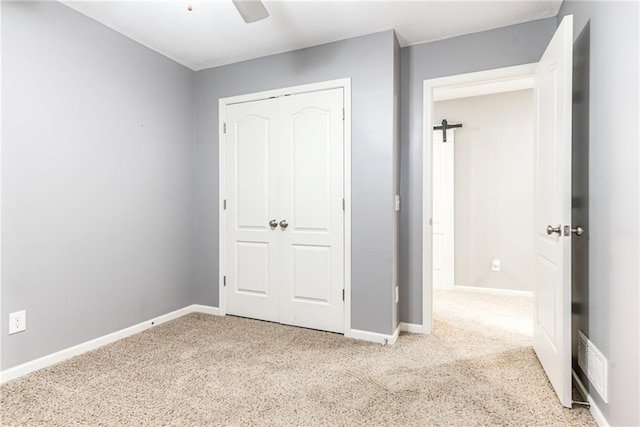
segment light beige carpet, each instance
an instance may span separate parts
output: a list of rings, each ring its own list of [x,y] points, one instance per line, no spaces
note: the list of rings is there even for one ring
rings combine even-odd
[[[464,426],[477,425],[595,425],[586,408],[565,409],[560,406],[531,348],[526,334],[500,327],[495,320],[483,324],[478,316],[468,316],[465,299],[459,301],[437,294],[435,332],[432,336],[402,334],[395,346],[384,346],[347,339],[339,335],[240,318],[192,314],[1,386],[0,413],[2,425],[300,425],[382,426],[387,425],[425,426],[430,425]]]

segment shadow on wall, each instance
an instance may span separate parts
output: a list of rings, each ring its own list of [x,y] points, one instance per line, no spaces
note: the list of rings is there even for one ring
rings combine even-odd
[[[590,26],[588,22],[574,43],[573,73],[572,146],[572,225],[582,227],[586,232],[581,237],[573,236],[572,241],[572,363],[574,370],[580,377],[583,384],[588,384],[585,376],[578,366],[578,329],[589,336],[589,127],[590,46]]]

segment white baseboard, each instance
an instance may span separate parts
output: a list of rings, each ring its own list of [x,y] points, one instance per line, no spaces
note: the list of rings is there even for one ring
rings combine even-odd
[[[401,327],[399,323],[395,330],[393,336],[392,334],[392,339],[387,343],[391,345],[392,345],[396,343],[400,333],[401,329]]]
[[[406,323],[402,322],[401,324],[400,322],[400,327],[401,331],[412,333],[422,334],[426,334],[425,329],[422,325],[410,323]]]
[[[137,324],[91,340],[59,351],[0,372],[0,384],[10,381],[36,371],[53,365],[119,340],[133,335],[155,326],[194,312],[215,315],[221,315],[221,308],[194,304],[183,308]],[[391,345],[395,344],[401,330],[405,330],[400,323],[393,334],[389,335],[366,331],[351,329],[349,338]],[[404,324],[417,328],[422,326],[418,325]]]
[[[219,316],[223,315],[219,307],[215,307],[202,305],[195,304],[189,307],[193,307],[192,312],[195,312]]]
[[[399,335],[400,328],[399,325],[394,332],[394,333],[390,335],[361,330],[351,329],[349,338],[361,340],[383,344],[391,345],[395,343]]]
[[[500,295],[519,296],[533,298],[533,292],[529,291],[523,291],[513,290],[494,288],[489,288],[470,286],[466,286],[456,285],[453,289],[454,291],[473,292],[489,294]]]
[[[575,370],[572,370],[572,375],[579,392],[586,401],[590,404],[589,407],[590,412],[599,427],[609,427],[610,424],[607,421],[602,412],[597,405],[580,379]]]
[[[220,312],[218,308],[194,304],[160,316],[114,332],[42,357],[0,372],[0,384],[4,383],[41,369],[45,368],[119,340],[133,335],[155,326],[194,312],[198,312],[217,315]]]

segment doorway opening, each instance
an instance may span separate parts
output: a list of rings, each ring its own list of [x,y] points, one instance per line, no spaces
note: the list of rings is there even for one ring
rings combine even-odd
[[[504,337],[511,336],[521,344],[531,345],[534,253],[534,117],[532,79],[526,76],[520,79],[510,80],[507,86],[496,84],[492,92],[480,93],[471,89],[444,97],[437,92],[433,110],[435,123],[448,123],[446,132],[438,125],[433,132],[432,260],[434,297],[434,321],[453,322],[494,331]]]
[[[534,121],[532,75],[494,83],[489,89],[484,81],[454,92],[438,90],[434,92],[433,115],[435,124],[445,123],[434,127],[432,145],[432,254],[433,318],[436,325],[451,325],[466,333],[491,336],[499,351],[532,347],[533,320],[534,252]]]
[[[535,64],[523,65],[425,81],[424,101],[425,121],[424,128],[425,136],[424,169],[433,172],[424,174],[423,190],[424,234],[423,323],[426,334],[433,331],[433,322],[441,319],[478,325],[481,313],[494,315],[494,319],[487,318],[488,325],[504,324],[507,329],[514,328],[530,336],[532,327],[533,265],[533,210],[534,198],[533,89]],[[443,119],[448,123],[443,130]]]
[[[582,235],[584,230],[571,222],[572,196],[572,81],[573,55],[573,16],[565,16],[561,22],[539,61],[533,64],[429,80],[424,81],[424,171],[430,171],[434,145],[433,130],[434,120],[434,106],[438,93],[464,91],[471,86],[478,86],[478,91],[497,86],[515,84],[529,76],[534,86],[534,122],[533,135],[535,151],[534,162],[534,225],[535,229],[532,344],[535,354],[563,406],[572,407],[571,335],[571,272],[572,237]],[[423,332],[431,334],[433,327],[433,270],[432,266],[433,230],[429,216],[433,206],[433,174],[423,173],[423,223]],[[502,227],[500,234],[518,232]]]

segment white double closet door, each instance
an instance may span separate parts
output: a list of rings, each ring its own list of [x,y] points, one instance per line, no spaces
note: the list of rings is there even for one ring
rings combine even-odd
[[[224,263],[226,312],[230,314],[335,332],[344,332],[344,206],[344,153],[343,88],[228,105],[225,111],[225,170],[224,196],[226,203],[224,223],[225,243]]]

